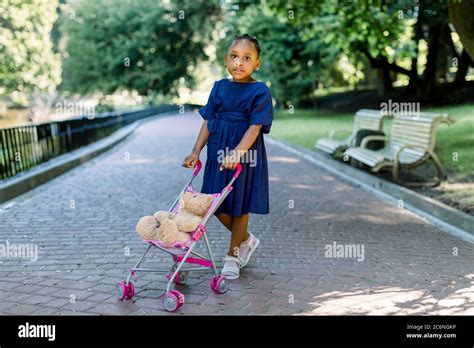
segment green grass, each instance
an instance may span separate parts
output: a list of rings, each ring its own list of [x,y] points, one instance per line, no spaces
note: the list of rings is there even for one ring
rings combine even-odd
[[[295,110],[294,114],[289,114],[288,111],[278,111],[272,125],[271,134],[273,137],[282,139],[292,143],[312,149],[316,140],[323,137],[327,137],[329,133],[332,129],[346,129],[350,131],[352,127],[353,114],[348,113],[342,114],[329,111]]]
[[[453,125],[438,124],[436,138],[436,151],[448,175],[461,180],[465,179],[474,174],[474,104],[464,104],[464,105],[424,109],[420,111],[429,112],[445,112],[456,121]],[[286,110],[276,111],[271,132],[271,136],[314,150],[314,144],[318,138],[328,137],[330,131],[334,129],[343,129],[351,131],[354,117],[354,113],[339,113],[331,111],[317,110],[296,110],[292,115]],[[384,130],[386,134],[390,134],[391,121],[387,119],[384,123]],[[457,153],[457,161],[454,160]]]
[[[438,127],[436,143],[436,152],[444,166],[460,177],[466,177],[470,174],[474,174],[474,104],[470,104],[460,106],[445,108],[437,108],[432,110],[447,112],[456,122],[450,126],[446,126],[442,125]],[[457,161],[454,160],[454,153],[457,153]]]

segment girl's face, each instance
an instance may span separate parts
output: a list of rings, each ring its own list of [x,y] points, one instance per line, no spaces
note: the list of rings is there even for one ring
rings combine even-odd
[[[255,69],[260,68],[260,61],[257,55],[257,51],[253,43],[244,39],[242,39],[235,42],[230,48],[224,60],[226,66],[234,81],[241,82],[247,82],[251,79],[251,75]]]

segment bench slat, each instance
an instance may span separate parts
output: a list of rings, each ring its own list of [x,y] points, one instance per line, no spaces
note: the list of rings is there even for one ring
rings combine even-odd
[[[328,153],[333,154],[339,149],[346,149],[349,145],[349,139],[354,138],[358,131],[362,129],[366,129],[378,131],[382,129],[383,118],[388,116],[382,114],[379,110],[362,109],[357,111],[354,117],[354,122],[352,132],[350,136],[344,140],[341,141],[333,139],[327,138],[322,138],[317,141],[315,145],[316,148],[323,151]]]
[[[371,119],[370,121],[364,120],[360,120],[357,125],[357,129],[359,130],[362,129],[379,130],[380,128],[380,121],[374,122]]]
[[[321,139],[317,142],[316,147],[323,151],[332,153],[335,151],[340,147],[342,147],[346,145],[347,144],[343,141],[339,141],[331,139],[326,138],[322,138],[324,139]]]
[[[395,142],[403,144],[416,145],[424,146],[425,147],[429,147],[430,141],[430,139],[426,137],[421,137],[416,135],[412,135],[400,133],[396,134],[392,134],[391,142]]]
[[[392,133],[397,132],[412,134],[416,135],[419,134],[425,136],[431,136],[431,129],[425,129],[427,128],[421,129],[411,128],[405,127],[397,124],[393,124],[395,125],[392,125]]]

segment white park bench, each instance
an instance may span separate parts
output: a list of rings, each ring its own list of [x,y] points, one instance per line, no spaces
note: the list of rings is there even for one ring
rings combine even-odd
[[[363,139],[359,147],[351,147],[346,150],[344,154],[345,159],[349,158],[362,163],[369,167],[372,172],[378,172],[383,168],[392,168],[392,175],[394,180],[407,186],[431,186],[438,185],[444,177],[442,166],[437,156],[434,151],[436,135],[436,127],[437,123],[442,122],[449,124],[455,123],[453,119],[449,118],[447,114],[437,113],[420,113],[412,115],[402,116],[394,115],[390,139],[387,143],[386,137],[377,135],[368,136]],[[437,177],[435,182],[430,182],[422,184],[413,182],[401,182],[399,175],[400,169],[404,168],[408,169],[417,167],[429,159],[430,157],[433,161],[437,171]],[[366,148],[369,141],[385,140],[386,144],[384,148],[377,150],[371,150]]]
[[[331,131],[328,138],[320,138],[315,144],[315,148],[327,153],[333,155],[340,151],[343,151],[352,146],[355,146],[355,142],[358,131],[364,129],[366,130],[381,131],[383,126],[383,119],[388,116],[382,114],[380,110],[361,109],[356,112],[354,119],[353,131],[339,129]],[[349,133],[348,137],[342,140],[336,140],[335,136],[343,133]]]

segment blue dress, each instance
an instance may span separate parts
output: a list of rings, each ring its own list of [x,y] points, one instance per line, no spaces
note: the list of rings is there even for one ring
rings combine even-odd
[[[208,128],[210,133],[207,144],[207,160],[205,166],[201,193],[218,193],[229,183],[235,171],[226,169],[219,171],[222,159],[239,144],[250,125],[262,125],[261,131],[256,140],[245,155],[241,158],[242,172],[235,182],[231,191],[215,213],[216,217],[222,212],[232,216],[240,216],[248,213],[269,214],[269,191],[267,159],[263,134],[269,134],[273,118],[273,109],[271,93],[268,87],[262,82],[242,83],[232,81],[228,79],[223,79],[215,82],[206,105],[199,110],[200,115],[208,122]]]

